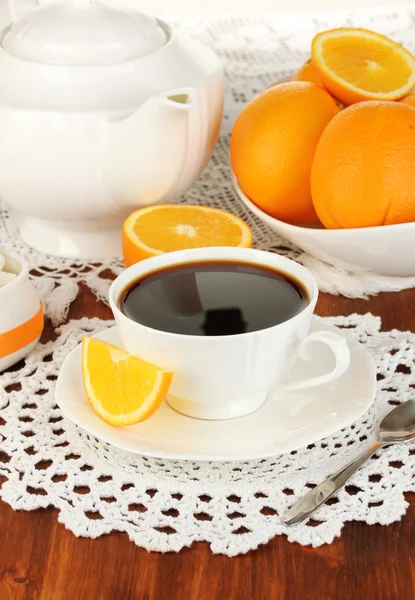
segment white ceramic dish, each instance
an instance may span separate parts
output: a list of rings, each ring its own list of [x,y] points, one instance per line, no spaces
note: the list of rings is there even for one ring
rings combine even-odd
[[[209,421],[190,418],[175,411],[165,403],[149,420],[131,427],[115,428],[107,424],[96,415],[89,404],[84,391],[81,364],[81,345],[72,351],[64,361],[56,386],[56,400],[66,417],[94,436],[117,447],[136,454],[161,458],[212,461],[242,460],[259,459],[284,453],[315,442],[350,424],[362,416],[373,402],[376,389],[376,373],[372,356],[353,340],[349,340],[351,355],[351,367],[341,378],[329,384],[297,392],[281,393],[276,392],[261,408],[246,417],[221,421]],[[324,347],[309,363],[297,362],[291,372],[291,380],[327,372],[332,366],[333,356],[328,348]],[[96,337],[122,347],[116,327],[112,327]],[[313,316],[310,332],[318,330],[341,332]]]
[[[39,340],[44,326],[43,307],[39,296],[29,279],[28,266],[18,257],[9,253],[3,252],[2,256],[6,259],[5,271],[17,275],[14,279],[0,288],[0,372],[10,367],[28,355],[36,345]]]
[[[279,234],[303,250],[331,264],[359,270],[368,270],[381,275],[396,277],[415,277],[415,223],[410,223],[378,227],[331,230],[325,229],[321,226],[298,226],[289,224],[279,220],[265,213],[252,202],[242,191],[233,175],[234,186],[243,203],[260,219]]]

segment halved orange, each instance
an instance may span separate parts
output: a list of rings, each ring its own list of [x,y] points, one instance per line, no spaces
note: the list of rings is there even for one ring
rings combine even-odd
[[[171,373],[131,355],[117,347],[106,342],[92,338],[84,337],[82,344],[82,367],[85,391],[88,399],[95,412],[106,422],[114,426],[127,426],[146,420],[161,406],[167,394],[172,378]]]
[[[122,237],[122,246],[125,265],[129,266],[141,260],[167,252],[184,249],[213,246],[252,247],[252,233],[249,227],[243,220],[228,212],[218,209],[203,206],[179,205],[156,205],[139,210],[130,215],[124,223]]]
[[[394,41],[378,33],[364,29],[344,28],[339,28],[322,32],[315,36],[312,43],[312,59],[313,63],[320,73],[324,86],[337,98],[347,105],[366,100],[396,100],[408,94],[415,85],[415,58],[410,52]]]

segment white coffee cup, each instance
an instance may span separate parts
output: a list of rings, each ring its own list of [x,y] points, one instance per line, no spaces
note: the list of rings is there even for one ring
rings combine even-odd
[[[298,357],[308,359],[313,351],[319,352],[317,342],[322,342],[331,348],[336,358],[336,366],[331,372],[314,378],[298,380],[288,386],[284,386],[284,390],[300,389],[323,384],[338,378],[349,368],[350,354],[346,339],[339,335],[328,332],[317,332],[307,336],[318,296],[317,284],[309,271],[294,261],[273,253],[258,250],[227,247],[209,247],[167,253],[139,262],[125,270],[113,283],[110,289],[109,299],[124,347],[130,353],[173,372],[173,378],[167,402],[176,410],[194,418],[220,420],[244,416],[258,409],[265,401],[270,390],[274,388],[292,366]],[[205,261],[233,261],[268,267],[294,278],[305,289],[310,302],[299,314],[280,324],[259,331],[223,336],[196,336],[179,334],[157,330],[133,321],[120,310],[120,299],[127,288],[133,283],[160,269]]]

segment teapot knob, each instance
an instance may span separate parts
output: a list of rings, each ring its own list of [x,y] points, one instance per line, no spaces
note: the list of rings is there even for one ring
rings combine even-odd
[[[12,22],[18,21],[22,19],[39,6],[39,0],[7,0],[7,2]]]

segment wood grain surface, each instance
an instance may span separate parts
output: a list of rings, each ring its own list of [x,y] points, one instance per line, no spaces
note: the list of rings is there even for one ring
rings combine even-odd
[[[77,538],[58,522],[58,512],[53,508],[32,512],[16,512],[0,501],[0,600],[276,600],[410,600],[415,598],[415,498],[408,493],[409,508],[403,520],[387,527],[350,523],[345,526],[341,537],[331,544],[315,549],[289,543],[284,536],[278,536],[268,544],[243,556],[232,558],[212,554],[207,544],[198,544],[177,554],[152,554],[135,546],[125,534],[116,533],[93,540]],[[367,301],[343,298],[322,294],[316,312],[322,316],[369,312],[381,316],[384,330],[394,328],[415,331],[415,289],[393,294],[382,294]],[[110,319],[111,313],[107,306],[97,301],[87,288],[81,286],[79,295],[71,307],[70,317],[97,316]],[[44,338],[51,338],[52,330],[47,328]]]

